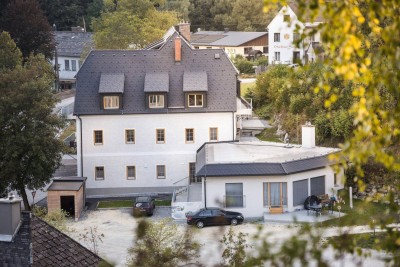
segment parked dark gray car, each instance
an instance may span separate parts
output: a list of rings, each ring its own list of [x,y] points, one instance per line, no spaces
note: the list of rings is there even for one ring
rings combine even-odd
[[[146,215],[150,216],[153,215],[155,207],[155,204],[153,199],[151,198],[153,197],[137,197],[134,206],[133,211],[133,215],[136,216]]]

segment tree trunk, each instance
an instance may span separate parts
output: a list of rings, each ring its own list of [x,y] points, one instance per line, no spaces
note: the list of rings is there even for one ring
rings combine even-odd
[[[27,196],[26,191],[24,186],[21,186],[18,190],[18,192],[22,197],[24,205],[26,211],[31,211],[31,210]]]

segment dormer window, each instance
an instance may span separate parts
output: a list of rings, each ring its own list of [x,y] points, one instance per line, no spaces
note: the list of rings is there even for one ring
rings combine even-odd
[[[102,109],[107,110],[111,110],[122,109],[122,97],[124,90],[124,73],[110,73],[108,74],[102,73],[100,77],[99,92],[101,96],[101,105]]]
[[[153,109],[158,108],[164,108],[165,106],[164,95],[162,94],[150,94],[148,97],[148,104],[149,108]]]
[[[103,105],[104,109],[119,109],[120,107],[120,97],[118,96],[103,96]]]
[[[190,108],[202,108],[206,107],[206,99],[208,88],[207,72],[186,72],[185,70],[183,80],[183,90],[185,93],[185,107]]]
[[[200,93],[192,94],[189,93],[187,96],[188,96],[188,107],[203,107],[203,102],[204,104],[203,98],[203,94]]]

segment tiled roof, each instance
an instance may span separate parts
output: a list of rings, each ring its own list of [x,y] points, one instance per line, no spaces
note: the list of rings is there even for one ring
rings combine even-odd
[[[221,31],[202,31],[191,34],[191,45],[200,45],[223,46],[239,46],[253,40],[264,36],[267,42],[267,38],[268,32],[250,32],[228,31],[227,32]]]
[[[84,247],[74,240],[48,224],[35,216],[32,216],[31,223],[33,254],[33,267],[52,266],[98,266],[102,259],[98,256]]]
[[[23,211],[22,216],[22,223],[17,234],[14,237],[13,242],[0,242],[0,267],[23,267],[30,266],[30,246],[31,242],[30,223],[30,214]]]
[[[147,92],[168,92],[169,90],[169,76],[167,72],[163,72],[165,73],[146,73],[145,78],[144,91]]]
[[[93,42],[92,38],[93,34],[89,32],[71,32],[57,31],[55,35],[55,39],[57,47],[58,56],[80,57],[82,53],[85,48],[89,50],[93,48]]]
[[[286,162],[280,163],[234,163],[212,164],[203,165],[196,175],[199,176],[209,176],[213,177],[222,176],[249,176],[272,175],[285,175],[297,173],[316,169],[323,168],[329,164],[328,160],[326,156],[317,157]]]
[[[183,78],[183,90],[184,92],[203,91],[208,91],[207,73],[205,72],[186,72],[185,70]]]
[[[99,92],[100,93],[123,93],[124,91],[124,84],[125,78],[123,73],[102,73],[100,77]]]
[[[174,38],[179,34],[175,31],[165,42],[159,50],[95,50],[90,53],[76,76],[77,80],[77,86],[75,100],[74,114],[79,115],[108,114],[142,114],[155,112],[146,107],[144,87],[146,73],[169,73],[169,87],[167,108],[156,111],[160,113],[219,112],[231,112],[236,111],[236,91],[237,71],[223,51],[218,49],[208,50],[194,50],[183,40],[181,50],[182,59],[179,63],[174,60]],[[101,110],[101,98],[98,92],[101,73],[123,73],[125,77],[125,86],[123,96],[123,110]],[[207,73],[207,106],[196,110],[184,107],[183,77],[185,72],[202,72]],[[216,53],[220,53],[220,58],[215,58]]]

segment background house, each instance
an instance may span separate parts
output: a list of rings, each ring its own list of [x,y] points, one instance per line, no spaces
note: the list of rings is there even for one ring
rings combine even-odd
[[[274,18],[267,27],[268,31],[269,55],[269,64],[283,64],[306,63],[321,59],[323,52],[321,45],[320,33],[317,29],[319,24],[323,22],[323,16],[318,16],[312,21],[307,21],[307,15],[305,21],[299,21],[298,16],[298,4],[294,1],[290,1],[287,6],[283,7]],[[304,32],[308,33],[316,31],[311,37],[308,37],[300,43],[299,47],[296,48],[295,41],[300,39],[301,33]],[[298,32],[295,27],[300,27]]]
[[[196,150],[205,142],[235,140],[238,103],[241,103],[236,70],[224,52],[220,49],[199,51],[192,49],[189,43],[173,28],[167,36],[153,46],[154,50],[93,50],[77,75],[77,88],[74,113],[77,117],[78,176],[87,177],[86,186],[87,196],[126,195],[149,193],[172,192],[176,187],[201,182],[195,176]]]
[[[229,29],[225,29],[224,31],[199,31],[191,34],[190,39],[192,46],[196,49],[203,49],[207,48],[216,49],[223,49],[227,53],[230,58],[240,55],[247,58],[252,59],[262,56],[268,56],[268,32],[249,32],[229,31]]]
[[[78,28],[71,32],[63,31],[55,31],[56,53],[54,59],[52,60],[52,64],[55,65],[57,60],[59,73],[58,72],[59,79],[58,83],[59,83],[58,87],[60,90],[67,89],[75,89],[75,76],[83,63],[83,59],[81,56],[83,52],[88,53],[93,47],[93,34],[89,32],[83,32],[81,27],[75,27]]]
[[[333,163],[328,160],[328,155],[340,151],[336,148],[315,147],[315,126],[304,125],[302,135],[302,145],[289,145],[281,143],[263,142],[241,142],[206,144],[198,151],[196,165],[197,176],[202,178],[203,183],[202,187],[203,203],[208,207],[220,207],[243,213],[245,217],[263,217],[263,213],[276,213],[291,212],[297,209],[303,209],[306,198],[310,195],[333,194],[332,189],[342,189],[341,181],[337,179],[331,166]]]

